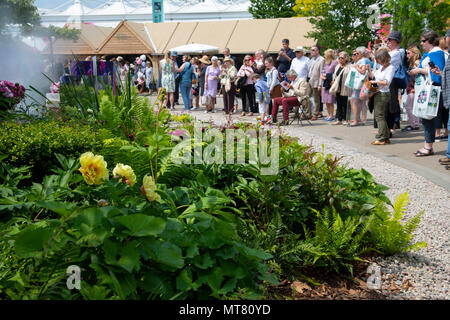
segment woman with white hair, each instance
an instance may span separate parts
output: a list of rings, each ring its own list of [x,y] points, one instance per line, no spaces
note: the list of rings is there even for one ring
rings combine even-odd
[[[353,117],[353,119],[350,124],[351,127],[358,126],[361,122],[360,115],[361,111],[363,111],[363,107],[366,102],[360,99],[360,93],[361,89],[353,89],[351,100],[351,106]],[[365,55],[366,48],[361,46],[355,49],[352,54],[352,58],[354,62],[353,66],[357,71],[363,75],[365,75],[367,71],[366,62],[364,58],[364,53]],[[364,120],[367,118],[363,115]],[[367,108],[364,112],[367,113]],[[366,123],[362,122],[363,126]]]
[[[214,56],[211,59],[211,66],[208,66],[205,73],[205,96],[211,97],[211,104],[207,105],[205,113],[211,112],[215,113],[214,109],[216,100],[218,85],[218,81],[220,73],[220,69],[218,65],[218,57]]]

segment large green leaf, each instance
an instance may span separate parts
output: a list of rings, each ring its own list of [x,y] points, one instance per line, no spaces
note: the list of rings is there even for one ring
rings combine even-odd
[[[17,255],[22,258],[39,257],[42,255],[42,251],[45,245],[49,240],[52,234],[53,229],[49,227],[37,228],[33,226],[29,226],[22,231],[18,234],[14,245]]]
[[[127,216],[123,216],[114,218],[130,230],[132,236],[141,237],[158,235],[164,231],[166,223],[162,218],[149,216],[141,214],[134,214]]]
[[[184,261],[181,248],[172,243],[152,239],[148,239],[143,242],[144,250],[149,254],[151,258],[161,263],[173,268],[179,269],[184,266]]]
[[[139,271],[140,269],[140,250],[139,250],[137,241],[133,241],[131,242],[130,242],[124,247],[119,250],[120,257],[118,261],[117,260],[117,265],[123,268],[129,272],[131,272],[134,270]]]
[[[49,210],[59,214],[59,215],[64,216],[69,214],[73,212],[77,206],[76,203],[61,202],[47,201],[40,201],[36,204],[40,207],[45,208]]]
[[[184,291],[190,289],[192,286],[192,277],[186,268],[180,272],[176,279],[176,289],[182,291]]]

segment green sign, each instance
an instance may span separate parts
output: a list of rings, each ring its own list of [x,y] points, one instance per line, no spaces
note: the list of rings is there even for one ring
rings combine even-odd
[[[164,22],[163,2],[163,1],[164,0],[152,0],[152,11],[153,23],[159,23]]]

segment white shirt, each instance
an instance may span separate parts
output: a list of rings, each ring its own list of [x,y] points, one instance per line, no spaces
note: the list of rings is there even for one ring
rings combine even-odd
[[[146,81],[147,87],[150,84],[152,77],[153,70],[152,67],[147,67],[145,71]]]
[[[297,74],[297,79],[301,78],[306,79],[307,79],[309,70],[310,63],[310,59],[304,56],[300,57],[302,58],[297,58],[297,57],[292,60],[290,70],[294,70]]]
[[[402,63],[402,58],[404,57],[405,53],[404,49],[399,48],[401,49],[391,50],[389,53],[391,57],[391,61],[390,62],[391,64],[394,68],[394,70],[397,70],[400,66]]]
[[[385,68],[381,67],[374,72],[374,76],[376,81],[381,81],[386,80],[387,82],[387,86],[379,86],[380,88],[379,92],[383,92],[385,93],[390,92],[389,87],[393,79],[395,72],[394,66],[391,63],[389,66]]]
[[[273,68],[267,72],[266,77],[267,75],[267,84],[269,88],[269,90],[272,90],[276,85],[280,84],[280,82],[278,78],[278,72],[276,68],[275,67],[271,67]]]

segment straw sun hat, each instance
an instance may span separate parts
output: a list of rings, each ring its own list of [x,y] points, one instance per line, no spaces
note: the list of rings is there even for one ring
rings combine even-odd
[[[231,64],[235,65],[234,64],[233,58],[232,60],[230,57],[226,57],[223,61],[224,63],[228,61],[232,63]]]
[[[209,56],[204,55],[201,59],[198,60],[203,63],[209,65],[207,64],[211,64],[211,62],[208,57]]]

